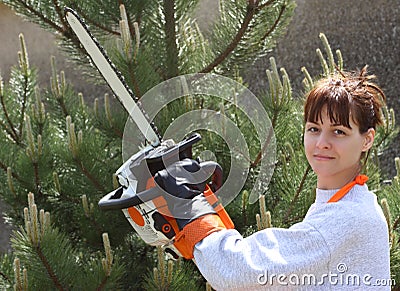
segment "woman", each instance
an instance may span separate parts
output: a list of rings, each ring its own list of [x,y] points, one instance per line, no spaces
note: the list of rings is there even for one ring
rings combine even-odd
[[[198,195],[191,199],[184,199],[183,206],[176,209],[186,208],[190,219],[181,220],[179,225],[182,230],[176,237],[177,244],[182,244],[192,251],[199,270],[216,290],[264,290],[270,288],[319,290],[338,289],[358,289],[363,290],[374,287],[380,290],[390,290],[390,286],[382,286],[390,277],[389,248],[388,229],[385,218],[374,194],[369,191],[365,183],[368,178],[360,174],[364,163],[373,144],[377,125],[382,124],[380,109],[385,98],[384,94],[378,86],[371,82],[372,76],[368,76],[365,68],[358,74],[341,73],[321,80],[307,95],[304,108],[305,129],[304,136],[304,146],[307,159],[317,177],[316,200],[308,211],[303,221],[287,229],[273,228],[266,229],[244,238],[235,230],[225,228],[212,208],[205,206],[203,195]],[[180,197],[190,197],[182,193],[194,192],[189,184],[180,184],[165,170],[158,173],[155,178],[158,183],[171,194]],[[193,172],[198,168],[193,160],[189,167],[186,160],[173,165],[176,170],[180,168]],[[182,209],[172,214],[178,217]]]

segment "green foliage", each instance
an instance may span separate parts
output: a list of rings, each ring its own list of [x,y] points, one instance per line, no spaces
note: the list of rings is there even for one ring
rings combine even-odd
[[[396,282],[400,282],[400,241],[399,237],[400,233],[400,179],[399,181],[400,173],[400,158],[397,157],[395,160],[395,164],[397,172],[396,176],[393,179],[386,181],[386,185],[382,186],[382,187],[378,193],[379,197],[381,197],[381,203],[386,219],[388,223],[389,231],[389,237],[391,245],[391,253],[390,251],[391,259],[391,271],[392,277]]]
[[[57,288],[91,290],[96,288],[110,290],[183,290],[204,288],[204,281],[191,262],[169,262],[161,251],[145,244],[134,232],[120,211],[102,212],[95,206],[101,197],[113,189],[113,174],[121,164],[121,141],[127,114],[116,101],[107,95],[90,105],[81,94],[76,93],[52,58],[52,76],[48,86],[42,89],[37,86],[37,71],[30,66],[22,35],[19,66],[13,67],[9,83],[1,80],[0,149],[0,194],[10,208],[6,218],[17,228],[12,241],[13,253],[0,257],[0,289],[11,289],[48,290]],[[60,46],[85,74],[101,83],[99,76],[64,19],[63,5],[70,6],[84,17],[91,30],[104,47],[138,98],[162,81],[181,74],[201,72],[217,72],[233,78],[240,84],[245,85],[240,74],[247,66],[270,51],[284,30],[293,12],[294,1],[281,0],[257,1],[221,1],[219,14],[207,36],[200,30],[193,16],[197,0],[160,1],[128,1],[123,5],[115,1],[24,1],[2,0],[8,5],[27,18],[59,36]],[[277,151],[274,174],[268,188],[263,189],[261,205],[249,203],[249,191],[260,173],[259,164],[262,146],[248,117],[233,104],[208,96],[188,96],[174,102],[160,112],[155,121],[163,133],[172,120],[188,111],[205,108],[217,111],[227,116],[245,136],[250,152],[250,172],[242,193],[226,207],[238,229],[244,236],[269,226],[286,227],[302,219],[313,200],[316,178],[307,163],[302,147],[302,100],[294,98],[286,70],[277,68],[274,58],[269,60],[271,64],[265,75],[269,84],[260,99],[271,120],[275,134]],[[391,109],[384,108],[385,126],[377,132],[377,142],[366,167],[373,188],[384,202],[391,233],[392,274],[400,282],[400,255],[399,244],[400,198],[398,178],[393,178],[389,184],[379,169],[378,158],[398,132]],[[321,76],[311,76],[304,67],[304,87],[307,91],[317,79],[344,67],[340,51],[333,53],[325,36],[321,34],[323,50],[317,50],[322,69]],[[222,138],[208,132],[202,132],[203,141],[194,148],[195,155],[206,150],[213,151],[227,174],[230,166],[229,149]],[[52,223],[45,219],[49,214],[39,213],[33,228],[36,210],[31,202],[23,217],[26,194],[34,192],[36,204],[52,212]],[[112,251],[104,233],[108,233],[113,246]]]
[[[11,254],[2,254],[0,257],[0,288],[3,290],[11,289],[14,283],[13,266],[13,255]]]
[[[157,267],[154,267],[153,270],[148,270],[145,280],[142,286],[144,290],[201,290],[205,288],[200,288],[198,282],[201,281],[201,276],[195,268],[192,262],[182,262],[181,259],[175,262],[166,258],[164,252],[161,248],[157,248],[157,252],[158,262]]]
[[[129,1],[125,2],[105,1],[82,1],[67,0],[55,2],[50,0],[40,1],[24,1],[2,0],[8,5],[25,17],[52,32],[56,32],[63,36],[60,40],[62,49],[66,51],[71,59],[82,66],[83,71],[98,80],[98,73],[90,67],[87,58],[82,58],[82,50],[76,38],[63,17],[63,6],[71,7],[84,17],[91,30],[107,50],[112,60],[117,66],[136,95],[140,97],[148,90],[162,81],[178,75],[199,72],[207,73],[215,70],[223,74],[233,76],[235,66],[247,66],[271,51],[289,23],[295,7],[295,1],[280,0],[234,1],[228,0],[220,1],[220,8],[209,34],[205,36],[198,26],[194,14],[199,0],[158,1]],[[124,3],[123,10],[118,3]]]
[[[115,134],[109,130],[110,125],[122,131],[123,123],[116,125],[112,122],[108,122],[108,127],[102,127],[101,114],[95,115],[92,109],[82,102],[83,98],[74,92],[65,79],[63,71],[58,76],[53,59],[53,74],[49,89],[42,90],[38,87],[36,70],[30,68],[23,36],[20,34],[21,46],[19,66],[13,67],[10,80],[7,84],[1,80],[0,92],[2,113],[0,119],[1,133],[1,144],[0,163],[3,170],[0,183],[2,198],[10,207],[7,218],[15,227],[27,224],[22,215],[27,192],[35,193],[37,203],[46,209],[51,209],[54,214],[53,222],[57,227],[48,229],[41,238],[39,244],[23,229],[15,232],[12,240],[13,254],[2,259],[2,286],[13,287],[15,275],[10,273],[6,266],[16,257],[29,274],[29,287],[35,290],[48,290],[60,284],[69,288],[82,286],[83,282],[90,282],[94,286],[102,284],[104,278],[101,261],[96,254],[102,247],[101,236],[108,230],[113,239],[120,240],[131,231],[124,218],[116,213],[100,213],[95,205],[100,198],[112,189],[112,174],[120,164],[121,144],[115,140]],[[121,279],[121,263],[103,284],[114,286],[116,281]],[[82,205],[82,195],[88,200],[86,210]],[[52,277],[52,273],[56,274],[57,280]],[[86,254],[79,258],[79,253]]]
[[[290,1],[242,1],[220,1],[220,19],[214,25],[210,39],[212,40],[210,50],[215,55],[214,62],[218,62],[218,58],[228,53],[232,55],[224,62],[220,72],[224,74],[232,70],[236,66],[251,65],[257,58],[267,55],[270,51],[271,47],[282,33],[287,25],[289,20],[285,15],[292,14],[295,7],[295,3]],[[209,72],[213,67],[213,62],[202,71]],[[225,35],[233,35],[234,37],[230,39]],[[235,27],[240,27],[238,31]]]
[[[114,264],[114,259],[107,234],[103,233],[103,239],[105,254],[105,259],[100,253],[82,254],[72,243],[65,233],[60,232],[50,221],[50,213],[43,210],[38,211],[33,194],[28,194],[29,207],[24,207],[24,214],[25,226],[14,232],[12,242],[13,252],[12,256],[4,255],[1,259],[1,269],[0,286],[5,290],[13,286],[15,290],[44,290],[59,289],[87,290],[96,286],[98,290],[104,288],[116,290],[120,288],[119,281],[123,271],[123,264]],[[10,260],[14,258],[13,264]]]
[[[3,170],[0,177],[0,192],[5,202],[11,206],[6,219],[15,226],[24,225],[22,208],[27,193],[34,193],[37,205],[52,212],[52,226],[43,238],[40,249],[47,259],[47,265],[41,260],[37,249],[24,230],[14,233],[12,245],[14,253],[2,259],[2,285],[11,288],[18,281],[18,286],[23,286],[23,279],[9,272],[11,262],[18,257],[22,272],[28,276],[29,286],[41,289],[55,289],[58,282],[70,290],[77,286],[75,282],[81,280],[83,289],[92,289],[100,285],[105,274],[98,255],[102,248],[101,235],[107,232],[113,243],[116,258],[106,288],[111,289],[143,288],[144,280],[149,288],[156,277],[144,279],[157,260],[155,249],[145,244],[138,238],[120,212],[101,212],[95,206],[101,197],[113,189],[113,173],[121,164],[121,141],[127,113],[107,94],[90,105],[81,94],[77,94],[68,82],[64,72],[57,69],[55,59],[52,57],[51,78],[48,87],[38,88],[36,70],[30,67],[24,42],[21,35],[20,65],[13,68],[10,81],[1,83],[2,112],[1,117],[0,165]],[[135,95],[139,97],[155,85],[171,77],[187,73],[218,71],[233,76],[250,60],[254,61],[272,49],[293,14],[294,1],[279,0],[267,1],[221,1],[221,9],[209,36],[204,36],[193,17],[198,1],[131,1],[126,3],[111,1],[25,1],[3,0],[8,5],[21,15],[57,35],[60,46],[75,63],[82,73],[97,82],[102,82],[64,18],[63,6],[68,6],[76,10],[85,20],[93,34],[106,49],[111,59],[122,73]],[[181,113],[198,108],[222,109],[242,124],[243,129],[249,128],[249,123],[244,120],[233,106],[203,96],[200,101],[194,100],[193,107],[182,106],[185,100],[179,100],[156,118],[156,123],[164,126]],[[172,289],[181,284],[195,289],[203,283],[201,277],[193,283],[190,264],[183,264],[174,271],[169,285]],[[223,140],[205,133],[203,144],[214,145],[206,148],[220,153],[225,169],[229,169],[229,156]],[[58,281],[53,280],[49,268],[57,274]],[[32,271],[26,263],[31,260],[35,267]],[[252,148],[253,155],[257,154],[257,148]],[[123,265],[126,272],[119,273]]]

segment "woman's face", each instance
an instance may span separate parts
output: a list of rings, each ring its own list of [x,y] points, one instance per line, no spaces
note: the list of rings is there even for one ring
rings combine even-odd
[[[355,178],[359,171],[361,153],[366,151],[371,148],[374,139],[375,131],[371,128],[365,134],[360,134],[358,126],[353,122],[352,118],[349,118],[351,128],[331,122],[325,106],[322,110],[321,120],[315,122],[307,122],[305,126],[304,143],[305,151],[307,159],[318,179],[317,187],[321,189],[335,189],[340,188]]]

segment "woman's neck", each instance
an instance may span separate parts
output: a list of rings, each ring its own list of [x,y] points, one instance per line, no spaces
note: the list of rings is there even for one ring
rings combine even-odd
[[[355,179],[355,177],[359,175],[359,171],[353,172],[355,171],[347,173],[343,173],[336,175],[330,175],[325,177],[323,176],[318,176],[317,179],[317,188],[323,190],[339,189],[341,188]]]

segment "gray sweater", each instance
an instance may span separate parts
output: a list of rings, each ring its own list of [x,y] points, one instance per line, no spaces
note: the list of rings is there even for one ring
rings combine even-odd
[[[268,289],[279,290],[363,290],[373,288],[373,290],[390,290],[390,273],[388,231],[387,224],[376,197],[366,186],[355,185],[346,196],[336,203],[326,203],[337,190],[317,190],[316,201],[309,209],[303,221],[294,225],[287,229],[271,228],[259,231],[244,239],[236,230],[226,230],[215,232],[196,244],[194,254],[196,264],[203,275],[216,290],[264,290]]]

